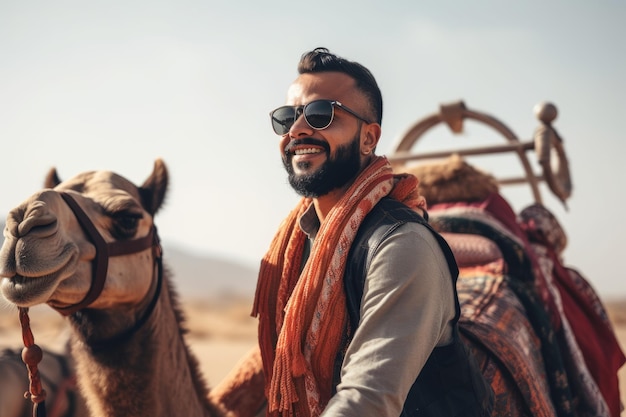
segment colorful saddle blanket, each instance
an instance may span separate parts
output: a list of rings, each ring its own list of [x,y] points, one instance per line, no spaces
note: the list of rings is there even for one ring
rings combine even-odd
[[[572,313],[571,295],[566,297],[568,309],[563,307],[562,285],[557,285],[552,275],[543,267],[535,247],[528,242],[527,231],[520,227],[510,206],[497,193],[478,203],[448,203],[431,207],[429,211],[431,224],[446,237],[456,256],[461,271],[457,287],[462,310],[461,328],[471,345],[487,351],[496,358],[511,376],[531,415],[584,416],[620,416],[607,404],[615,399],[614,382],[609,382],[601,391],[597,379],[602,376],[590,373],[587,363],[583,358],[594,357],[596,361],[605,359],[585,347],[586,355],[582,351],[570,321]],[[615,353],[611,369],[606,372],[616,378],[621,351],[618,345],[609,345]],[[600,330],[599,340],[609,342],[614,333],[609,329],[608,335]],[[589,300],[589,287],[583,287],[583,301]],[[595,324],[607,325],[582,311]],[[593,308],[603,310],[596,296]],[[578,310],[586,308],[590,303],[586,301]],[[617,391],[617,408],[619,411],[619,392]],[[467,240],[468,235],[472,235],[473,241]]]

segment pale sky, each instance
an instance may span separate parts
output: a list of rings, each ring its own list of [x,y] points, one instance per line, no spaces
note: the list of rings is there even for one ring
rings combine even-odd
[[[497,116],[525,142],[538,125],[532,108],[541,101],[552,101],[560,111],[555,126],[564,140],[575,188],[567,210],[543,189],[544,202],[562,224],[569,237],[564,263],[579,270],[604,297],[626,296],[626,284],[619,260],[625,247],[623,172],[626,143],[623,124],[626,117],[626,3],[620,0],[503,2],[498,0],[421,2],[411,1],[218,1],[45,1],[0,1],[0,135],[2,158],[0,217],[39,188],[48,169],[55,166],[64,179],[93,168],[113,170],[139,184],[149,175],[155,158],[162,157],[170,169],[171,183],[167,204],[156,220],[163,242],[200,253],[228,258],[256,268],[278,226],[298,198],[289,186],[279,158],[278,139],[270,128],[268,111],[284,103],[286,88],[296,76],[296,64],[301,54],[320,45],[370,68],[381,86],[385,105],[379,154],[390,154],[400,135],[419,119],[438,110],[440,104],[463,99],[469,108]],[[516,211],[534,202],[526,187],[502,191]],[[457,142],[481,136],[486,131],[468,124],[462,137],[447,135]],[[509,163],[495,163],[493,170],[511,170]]]

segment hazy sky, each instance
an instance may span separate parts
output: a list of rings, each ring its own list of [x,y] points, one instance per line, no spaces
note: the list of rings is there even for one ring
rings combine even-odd
[[[65,179],[87,169],[111,169],[140,184],[149,174],[155,157],[163,157],[171,172],[171,186],[167,204],[156,220],[164,243],[181,245],[196,252],[228,257],[256,268],[277,227],[298,198],[287,183],[279,157],[278,140],[270,128],[268,111],[284,103],[286,88],[296,76],[296,65],[301,53],[318,46],[367,65],[378,79],[385,103],[382,138],[377,153],[390,154],[400,135],[420,118],[436,111],[440,104],[462,99],[472,109],[492,114],[506,124],[523,140],[530,139],[537,125],[532,108],[541,101],[551,101],[560,109],[555,125],[565,142],[575,190],[567,209],[544,191],[545,203],[562,223],[569,237],[564,263],[579,269],[603,297],[626,295],[625,275],[620,264],[626,231],[622,209],[626,207],[623,188],[626,145],[623,123],[626,118],[626,3],[622,1],[443,1],[435,2],[399,1],[223,1],[0,1],[0,135],[2,158],[0,217],[39,188],[47,171],[54,166]],[[527,188],[502,191],[517,211],[533,201]],[[462,137],[447,135],[459,142],[483,135],[484,129],[470,125]],[[495,164],[493,170],[509,170],[511,163]]]

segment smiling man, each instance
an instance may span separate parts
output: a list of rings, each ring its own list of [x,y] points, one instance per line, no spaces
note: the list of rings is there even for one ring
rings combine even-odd
[[[288,89],[287,104],[269,113],[274,131],[280,136],[279,148],[292,188],[303,197],[284,220],[262,262],[253,312],[259,319],[259,344],[262,357],[268,416],[488,416],[492,408],[492,393],[458,335],[459,306],[455,286],[458,270],[447,243],[426,223],[424,199],[418,194],[416,177],[394,174],[386,158],[374,155],[381,134],[382,96],[374,77],[365,67],[330,53],[326,48],[318,48],[303,55],[298,66],[299,75]]]

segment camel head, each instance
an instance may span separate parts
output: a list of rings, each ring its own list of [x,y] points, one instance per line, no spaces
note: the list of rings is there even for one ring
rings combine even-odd
[[[152,174],[138,187],[126,179],[109,171],[92,171],[83,173],[65,181],[60,181],[55,168],[51,170],[45,180],[45,188],[37,192],[9,212],[4,233],[5,240],[0,251],[0,290],[8,301],[20,307],[27,307],[46,303],[63,314],[69,314],[88,305],[89,309],[103,309],[123,305],[135,305],[145,298],[152,287],[158,241],[152,218],[164,202],[169,174],[163,161],[156,159]],[[96,283],[97,270],[106,271],[100,283]],[[99,285],[102,290],[94,292]]]

